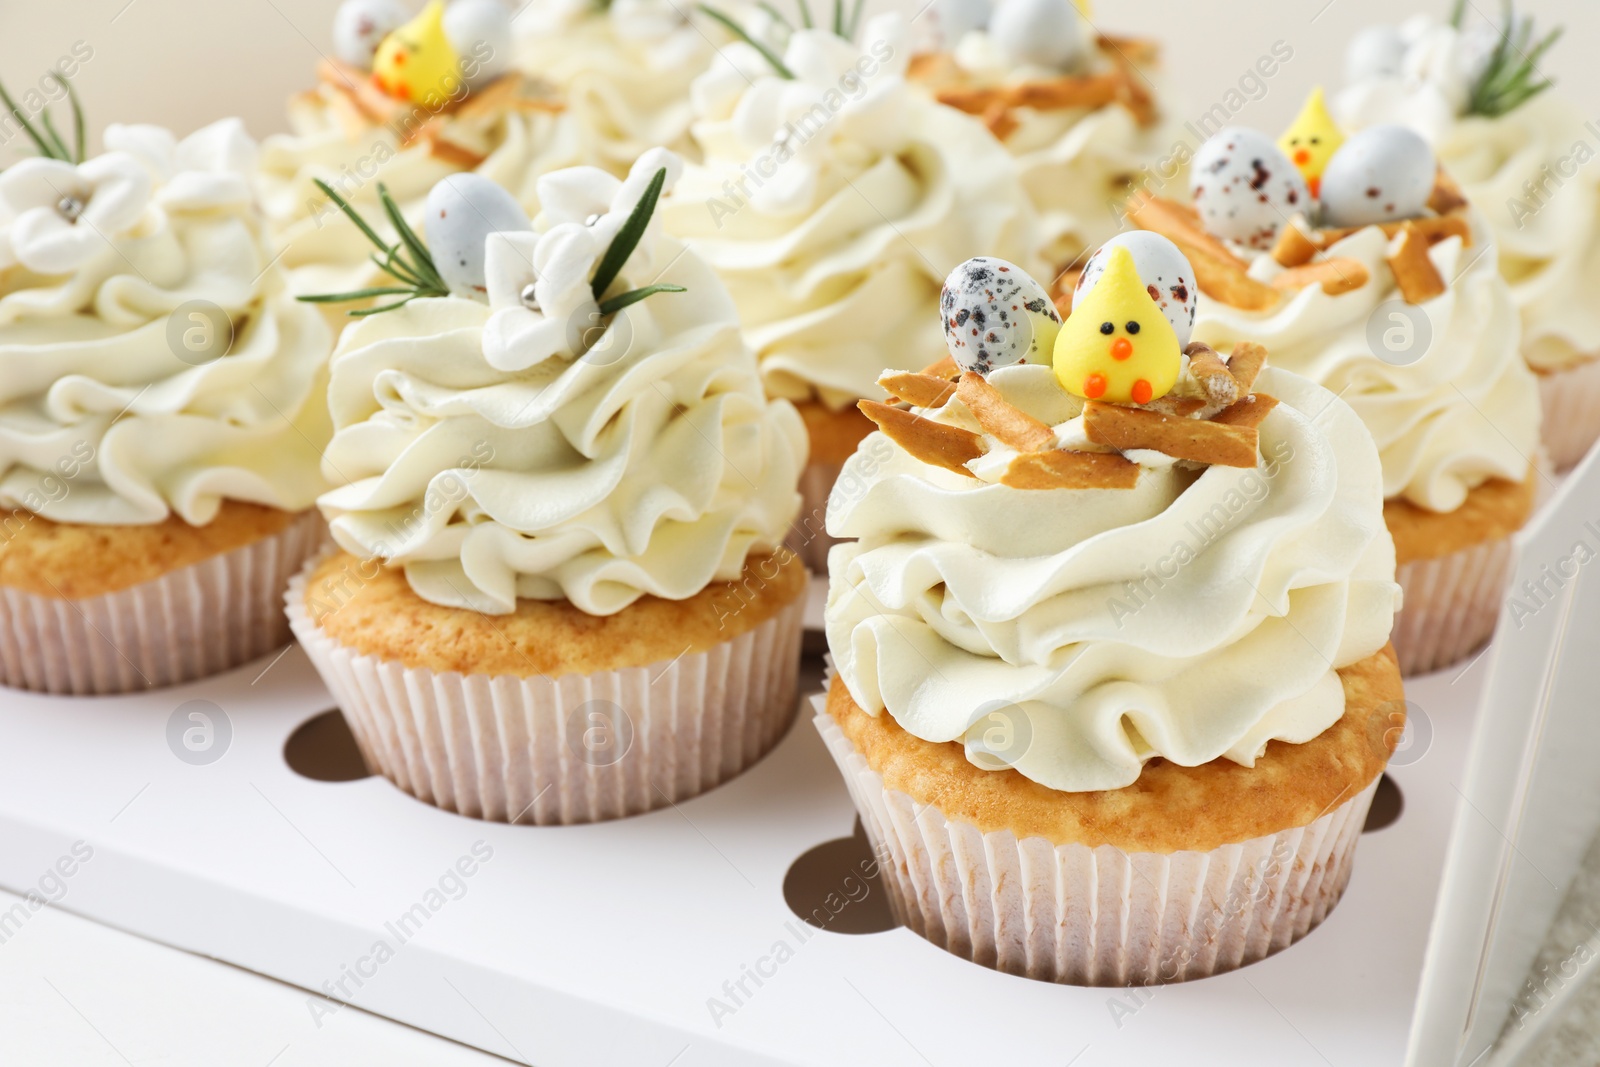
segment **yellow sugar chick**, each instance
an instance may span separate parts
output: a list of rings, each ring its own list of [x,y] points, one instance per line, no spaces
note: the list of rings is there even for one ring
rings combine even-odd
[[[459,57],[446,36],[443,25],[444,3],[440,0],[431,0],[419,14],[384,38],[377,50],[372,67],[374,80],[385,93],[400,100],[421,103],[433,96],[447,97],[456,90],[461,78]]]
[[[1320,197],[1320,181],[1330,159],[1345,140],[1345,136],[1334,121],[1326,105],[1323,88],[1315,87],[1298,115],[1278,141],[1279,146],[1302,174],[1313,197]]]
[[[1129,250],[1120,246],[1113,249],[1103,274],[1073,309],[1057,335],[1052,362],[1059,383],[1068,392],[1084,398],[1119,404],[1145,404],[1168,393],[1178,381],[1182,360],[1181,348],[1174,330],[1140,278]]]

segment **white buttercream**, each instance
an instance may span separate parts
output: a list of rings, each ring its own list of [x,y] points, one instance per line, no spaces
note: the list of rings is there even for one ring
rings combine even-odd
[[[1030,779],[1062,791],[1117,789],[1135,782],[1145,761],[1158,756],[1189,767],[1224,757],[1249,767],[1271,741],[1308,742],[1343,715],[1344,697],[1335,670],[1373,654],[1386,643],[1397,601],[1393,548],[1382,519],[1382,481],[1376,451],[1353,411],[1332,394],[1286,372],[1267,369],[1257,388],[1283,401],[1260,426],[1262,460],[1253,470],[1153,462],[1132,490],[1019,490],[925,466],[877,434],[848,462],[830,503],[829,533],[859,539],[834,548],[825,626],[838,671],[858,704],[873,715],[887,710],[904,729],[925,740],[982,746],[989,711],[1009,706],[1014,740],[1004,759]],[[1046,420],[1072,414],[1048,367],[1020,366],[996,371],[989,381],[1013,402]],[[954,399],[930,417],[967,426],[971,418]]]
[[[798,508],[797,480],[806,452],[804,427],[791,404],[764,399],[753,354],[742,342],[733,305],[707,265],[652,225],[611,291],[660,284],[683,285],[688,292],[659,294],[603,320],[588,288],[597,263],[658,167],[677,172],[677,159],[659,149],[640,160],[626,184],[594,168],[574,168],[541,180],[541,233],[490,236],[487,261],[488,305],[460,298],[418,300],[400,310],[372,316],[346,332],[334,357],[330,400],[336,431],[325,469],[341,485],[319,501],[340,544],[352,553],[403,567],[413,591],[431,602],[499,615],[514,610],[517,598],[566,599],[592,615],[612,614],[646,594],[683,600],[713,581],[737,579],[748,554],[777,548]],[[531,285],[537,311],[522,300]]]
[[[195,526],[211,521],[225,498],[295,510],[308,508],[322,489],[318,454],[330,435],[324,397],[330,335],[317,311],[293,301],[264,241],[250,187],[256,148],[237,120],[224,120],[178,141],[168,131],[148,126],[110,126],[103,135],[108,152],[81,165],[36,158],[0,174],[0,244],[15,261],[0,274],[0,508],[23,507],[62,522],[129,525],[161,522],[173,512]],[[222,325],[183,305],[206,303],[226,313],[234,332],[231,350],[205,362],[205,343],[186,344],[185,333],[202,343]]]

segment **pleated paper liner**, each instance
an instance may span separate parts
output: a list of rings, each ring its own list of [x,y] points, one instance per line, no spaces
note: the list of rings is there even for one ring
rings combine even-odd
[[[1309,825],[1204,852],[1130,853],[1110,846],[1056,845],[1039,836],[1019,840],[1010,831],[983,832],[885,785],[816,697],[816,725],[845,779],[880,863],[881,877],[897,920],[952,954],[1004,972],[1047,981],[1093,986],[1131,986],[1183,981],[1223,973],[1270,956],[1302,938],[1328,915],[1348,885],[1355,848],[1379,781]]]
[[[0,684],[62,695],[110,695],[181,684],[235,668],[288,643],[290,636],[281,601],[291,577],[322,548],[326,527],[315,510],[305,512],[277,534],[115,593],[77,600],[42,596],[10,588],[0,588]]]
[[[1600,437],[1600,354],[1569,368],[1536,374],[1542,407],[1542,440],[1556,471],[1565,471],[1576,465]]]
[[[1403,677],[1435,672],[1467,658],[1491,639],[1511,575],[1512,547],[1510,538],[1500,538],[1441,557],[1407,562],[1398,566],[1396,578],[1403,590],[1403,607],[1396,617],[1392,638]]]
[[[285,601],[291,627],[343,712],[369,767],[420,800],[463,815],[495,821],[544,825],[585,823],[634,815],[693,797],[733,778],[764,756],[783,736],[796,714],[803,595],[751,631],[703,652],[644,667],[551,677],[437,672],[359,653],[327,636],[305,610],[305,584],[315,561],[291,582]]]

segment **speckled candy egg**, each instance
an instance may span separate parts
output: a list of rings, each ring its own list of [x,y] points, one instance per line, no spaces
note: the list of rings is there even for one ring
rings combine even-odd
[[[1313,203],[1303,176],[1272,139],[1259,131],[1242,127],[1226,127],[1203,144],[1192,161],[1191,193],[1205,226],[1213,234],[1255,249],[1271,249],[1280,227],[1296,214],[1306,212]]]
[[[370,69],[376,51],[383,38],[410,19],[410,14],[405,6],[397,0],[345,0],[336,11],[333,23],[333,46],[335,54],[341,61],[365,69]]]
[[[994,369],[1024,363],[1049,363],[1061,319],[1045,289],[1018,266],[994,257],[977,257],[960,264],[946,279],[940,301],[946,344],[953,358],[963,368],[985,376]]]
[[[1090,257],[1074,290],[1074,307],[1093,286],[1104,272],[1111,250],[1117,247],[1128,248],[1136,269],[1149,294],[1173,328],[1181,347],[1190,343],[1196,313],[1198,292],[1192,267],[1188,259],[1172,241],[1156,233],[1145,231],[1132,231],[1119,234],[1104,244]]]
[[[1084,19],[1072,0],[1001,0],[990,21],[989,32],[994,44],[1007,59],[1016,64],[1066,71],[1077,65],[1085,55],[1087,38]]]
[[[502,0],[455,0],[445,8],[442,24],[445,35],[461,60],[469,87],[477,87],[511,70],[513,60],[512,13]]]
[[[1373,78],[1400,75],[1406,54],[1406,45],[1397,27],[1379,25],[1368,27],[1357,34],[1348,45],[1345,59],[1346,81],[1352,85]]]
[[[532,230],[531,221],[512,195],[488,178],[470,172],[449,176],[438,182],[428,194],[425,209],[425,224],[428,247],[439,273],[455,295],[483,301],[487,299],[485,276],[486,240],[491,233]]]
[[[1363,226],[1416,217],[1424,213],[1435,181],[1436,163],[1433,151],[1420,135],[1405,127],[1391,124],[1374,126],[1351,136],[1329,161],[1320,186],[1325,225],[1340,227]]]

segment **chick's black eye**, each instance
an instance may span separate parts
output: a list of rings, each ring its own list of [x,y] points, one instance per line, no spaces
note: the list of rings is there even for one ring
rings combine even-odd
[[[1310,137],[1310,143],[1314,145],[1320,144],[1320,137]]]
[[[1128,334],[1133,335],[1139,333],[1140,329],[1140,324],[1136,321],[1129,321],[1125,327]]]
[[[1111,322],[1103,322],[1100,327],[1100,332],[1105,335],[1111,335],[1115,330],[1115,325]]]

